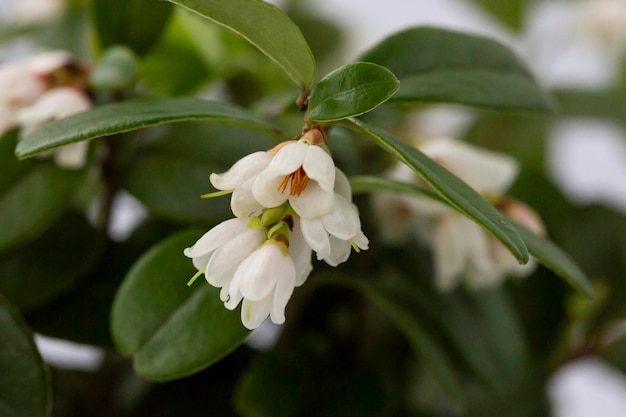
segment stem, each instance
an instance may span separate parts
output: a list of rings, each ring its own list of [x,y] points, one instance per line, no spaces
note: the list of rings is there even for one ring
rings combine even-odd
[[[113,203],[119,186],[119,179],[116,170],[116,157],[118,146],[118,137],[116,135],[104,139],[103,154],[101,158],[100,169],[101,177],[104,183],[100,193],[100,203],[96,220],[96,227],[101,230],[107,231],[110,223]]]

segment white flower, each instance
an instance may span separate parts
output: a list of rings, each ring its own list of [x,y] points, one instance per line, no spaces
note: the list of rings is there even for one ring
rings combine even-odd
[[[326,213],[332,209],[335,180],[335,167],[332,157],[321,147],[311,141],[319,130],[315,129],[306,133],[300,141],[286,144],[278,150],[267,167],[259,174],[252,185],[252,192],[255,199],[264,207],[270,208],[279,206],[288,201],[296,213],[303,218],[317,217]]]
[[[344,262],[348,259],[353,244],[362,249],[368,249],[369,241],[361,230],[361,225],[357,208],[352,202],[351,188],[348,180],[340,170],[336,169],[335,181],[332,205],[330,211],[317,217],[309,218],[301,218],[302,233],[306,242],[317,253],[317,258],[326,261],[329,265],[334,266]]]
[[[247,329],[255,329],[269,316],[277,325],[285,321],[284,309],[295,287],[303,284],[312,270],[311,259],[311,249],[306,245],[299,229],[297,219],[289,219],[291,232],[288,239],[282,234],[276,239],[268,239],[268,229],[261,224],[260,219],[234,218],[221,223],[202,236],[193,246],[185,250],[184,254],[192,259],[194,266],[204,275],[209,284],[221,289],[220,296],[226,308],[233,309],[242,301],[242,322]]]
[[[58,87],[47,91],[40,96],[33,104],[20,110],[16,116],[17,123],[21,126],[20,137],[25,137],[47,122],[67,117],[71,115],[85,111],[91,108],[91,103],[88,97],[77,90],[67,87]],[[84,165],[88,148],[88,143],[84,141],[64,146],[58,149],[53,152],[56,161],[59,166],[69,168],[80,168]]]
[[[527,275],[535,268],[534,260],[522,266],[517,261],[500,242],[488,235],[480,226],[448,206],[424,197],[410,197],[385,193],[375,197],[374,205],[383,227],[383,235],[398,243],[409,233],[413,233],[419,240],[432,248],[433,253],[436,285],[439,290],[448,291],[456,287],[463,279],[472,287],[485,287],[499,284],[508,275]],[[501,196],[517,177],[518,165],[515,160],[505,155],[473,147],[465,143],[448,139],[436,139],[426,143],[419,149],[456,175],[485,197],[499,203],[498,207],[506,214],[535,231],[541,229],[539,218],[530,208],[509,200],[502,200]],[[406,165],[399,165],[389,170],[388,175],[397,180],[425,185]]]
[[[254,197],[252,193],[252,185],[258,176],[269,164],[274,156],[268,152],[259,151],[246,156],[238,161],[226,172],[222,174],[213,173],[210,177],[210,181],[214,187],[220,190],[233,190],[231,201],[231,208],[235,216],[240,217],[246,217],[257,214],[264,208]]]

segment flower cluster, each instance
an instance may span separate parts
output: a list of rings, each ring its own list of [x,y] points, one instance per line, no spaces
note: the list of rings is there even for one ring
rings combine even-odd
[[[6,63],[0,67],[0,136],[14,127],[20,127],[20,137],[26,136],[48,121],[63,118],[87,110],[91,107],[91,101],[86,94],[86,69],[65,52],[48,52],[25,59]],[[87,142],[81,142],[61,148],[54,153],[56,162],[61,166],[69,168],[79,168],[83,166],[87,150]]]
[[[393,194],[382,193],[375,196],[373,203],[382,223],[387,227],[382,228],[383,237],[394,243],[402,242],[412,235],[433,250],[436,287],[442,291],[452,290],[464,279],[467,284],[477,288],[497,285],[508,275],[525,276],[535,269],[534,260],[521,266],[501,243],[487,234],[479,225],[446,205],[424,197],[410,197]],[[418,147],[426,154],[452,172],[493,203],[506,215],[537,233],[543,233],[543,225],[536,213],[524,204],[502,196],[518,175],[518,166],[515,160],[505,155],[476,148],[462,142],[442,138],[429,141]],[[389,170],[388,177],[401,181],[423,185],[413,171],[403,164],[398,164]],[[390,210],[396,215],[389,215]]]
[[[369,243],[362,231],[358,211],[351,199],[351,187],[345,175],[335,166],[332,158],[325,148],[325,136],[321,130],[313,129],[306,132],[300,140],[284,142],[269,151],[256,152],[241,159],[223,174],[211,174],[211,184],[220,191],[216,195],[232,192],[231,209],[236,217],[217,225],[183,253],[192,259],[199,275],[204,274],[210,284],[221,289],[221,298],[227,308],[235,309],[241,301],[241,316],[243,324],[250,329],[256,328],[269,316],[274,323],[283,323],[285,319],[285,307],[295,287],[304,283],[312,269],[311,258],[312,252],[333,267],[347,260],[352,248],[356,250],[367,249]]]

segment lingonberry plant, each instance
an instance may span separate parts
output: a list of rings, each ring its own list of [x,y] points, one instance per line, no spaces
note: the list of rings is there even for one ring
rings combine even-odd
[[[584,353],[623,358],[625,336],[611,329],[624,310],[624,283],[613,277],[623,273],[623,218],[606,208],[574,206],[557,192],[543,171],[543,140],[560,117],[584,114],[625,119],[592,93],[546,91],[521,59],[503,44],[485,37],[434,27],[415,26],[384,38],[350,62],[335,62],[341,31],[316,15],[316,2],[290,2],[282,9],[261,0],[75,0],[55,9],[55,15],[7,29],[3,40],[26,36],[37,49],[0,65],[0,354],[0,415],[165,415],[324,416],[328,415],[537,416],[547,413],[545,384],[556,367]],[[32,332],[102,348],[104,359],[97,370],[80,375],[43,364]],[[472,116],[457,137],[425,137],[411,122],[419,112],[450,102]],[[138,205],[142,214],[120,229],[121,221]],[[258,338],[273,338],[259,349]],[[584,272],[593,273],[595,288]]]

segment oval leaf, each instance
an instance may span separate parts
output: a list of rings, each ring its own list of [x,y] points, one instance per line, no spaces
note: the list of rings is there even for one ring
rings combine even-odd
[[[219,290],[205,283],[197,283],[193,289],[186,285],[187,280],[196,272],[190,260],[183,255],[183,249],[192,245],[201,234],[197,231],[185,231],[169,238],[154,247],[138,260],[126,277],[115,298],[112,310],[112,333],[116,346],[122,353],[133,355],[136,373],[152,380],[168,380],[182,377],[201,370],[223,357],[242,343],[249,332],[242,326],[238,312],[227,310],[220,299]]]
[[[247,124],[260,129],[269,130],[270,126],[262,120],[240,108],[222,103],[192,98],[174,98],[139,101],[130,101],[102,106],[82,113],[48,123],[19,142],[16,149],[16,155],[21,159],[33,156],[41,152],[71,143],[129,131],[160,124],[188,120],[223,120]]]
[[[361,56],[362,61],[374,62],[390,69],[402,82],[400,89],[392,100],[406,102],[422,101],[453,102],[499,108],[511,108],[542,111],[549,111],[553,107],[550,97],[539,87],[531,74],[512,52],[497,42],[483,37],[429,27],[408,29],[386,39]]]
[[[344,286],[356,290],[371,301],[387,315],[404,335],[423,361],[425,365],[439,381],[441,386],[457,406],[462,406],[464,401],[464,394],[459,376],[436,339],[432,336],[421,322],[420,317],[410,303],[403,297],[404,293],[396,293],[386,289],[376,288],[365,281],[346,276],[339,276],[335,274],[322,282],[329,284]]]
[[[232,30],[245,38],[274,61],[299,85],[308,90],[315,77],[315,61],[309,46],[298,27],[278,8],[261,0],[168,0],[173,3],[178,4]]]
[[[446,200],[451,206],[480,225],[491,235],[502,242],[519,261],[523,263],[528,262],[529,256],[526,246],[513,224],[479,194],[457,177],[415,148],[398,138],[388,133],[367,125],[356,119],[349,119],[344,125],[369,136],[382,148],[393,155],[412,169]]]
[[[18,311],[0,295],[0,334],[2,334],[2,343],[0,343],[0,402],[0,415],[5,416],[43,417],[49,415],[51,404],[51,393],[48,375],[42,359],[33,340],[31,332],[21,318]]]
[[[366,62],[359,62],[340,67],[323,78],[312,90],[309,99],[309,115],[310,119],[321,122],[333,121],[363,114],[373,109],[389,99],[399,89],[399,82],[395,75],[385,67]]]
[[[36,236],[62,214],[71,201],[70,197],[78,186],[83,176],[83,172],[63,170],[57,167],[52,163],[45,163],[38,166],[15,182],[0,198],[0,248],[0,252],[24,242]]]

